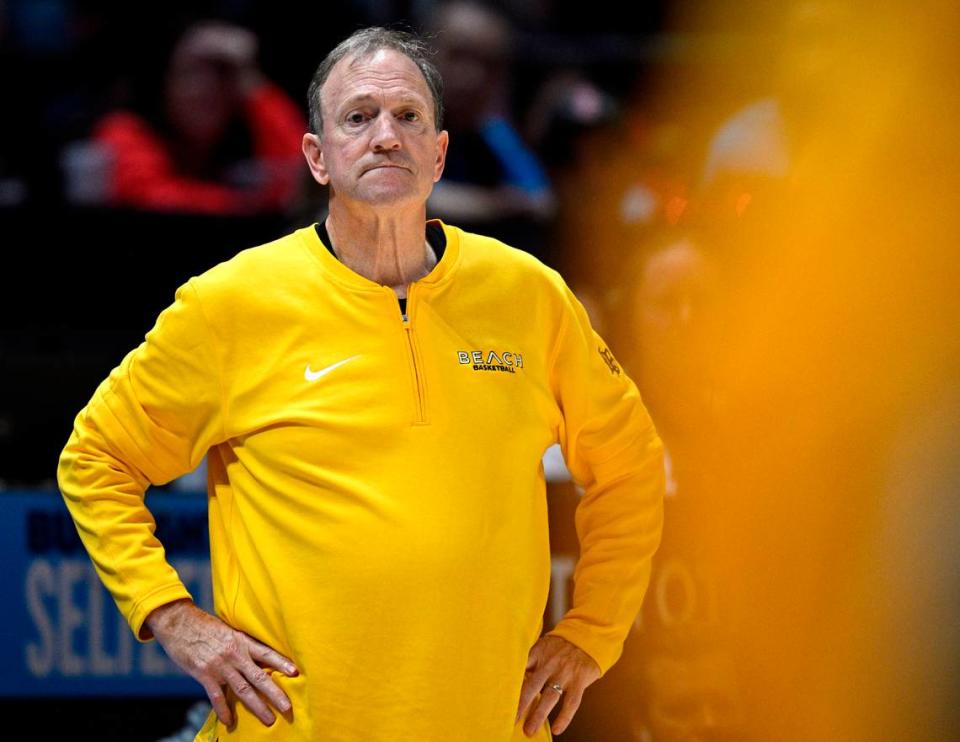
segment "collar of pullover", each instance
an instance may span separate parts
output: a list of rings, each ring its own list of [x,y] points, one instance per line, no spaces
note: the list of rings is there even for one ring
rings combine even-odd
[[[318,262],[326,274],[339,283],[360,291],[383,290],[384,286],[354,271],[335,258],[321,241],[314,224],[295,230],[305,246]],[[453,273],[459,260],[460,248],[458,230],[437,219],[433,219],[426,222],[439,225],[443,230],[446,237],[446,247],[441,258],[427,275],[415,282],[417,284],[437,285],[448,280]]]

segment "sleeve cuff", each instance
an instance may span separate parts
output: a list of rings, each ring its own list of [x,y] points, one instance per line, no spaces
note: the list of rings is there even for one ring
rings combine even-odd
[[[144,625],[145,620],[152,611],[161,606],[174,601],[185,598],[193,600],[192,596],[182,583],[165,586],[147,595],[136,604],[129,619],[129,624],[139,642],[146,643],[154,638],[149,628]]]
[[[569,620],[561,620],[552,630],[548,631],[546,635],[558,636],[571,642],[590,656],[596,663],[600,669],[601,677],[614,665],[621,655],[623,650],[623,642],[612,643],[597,638],[596,633],[580,624]]]

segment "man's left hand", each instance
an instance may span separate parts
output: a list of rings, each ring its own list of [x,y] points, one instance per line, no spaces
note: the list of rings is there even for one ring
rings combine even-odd
[[[562,708],[551,728],[553,734],[560,734],[567,728],[580,704],[585,688],[601,677],[601,670],[595,661],[585,652],[567,640],[557,636],[545,635],[540,638],[530,650],[516,720],[523,718],[538,692],[542,692],[539,702],[527,718],[524,728],[525,735],[531,736],[539,729],[556,704],[562,699]],[[562,694],[553,688],[553,684],[558,684],[564,689]]]

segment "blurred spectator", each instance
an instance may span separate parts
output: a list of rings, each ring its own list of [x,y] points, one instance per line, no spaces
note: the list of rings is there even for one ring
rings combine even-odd
[[[436,60],[444,80],[444,126],[450,133],[450,146],[442,179],[435,186],[427,207],[431,214],[467,229],[487,233],[545,258],[542,224],[554,213],[554,198],[547,176],[536,155],[530,150],[512,124],[508,109],[512,30],[507,20],[491,9],[469,2],[452,2],[432,13],[428,31],[435,36]]]
[[[723,532],[726,517],[717,479],[716,440],[722,433],[715,369],[725,315],[720,314],[726,277],[726,263],[710,250],[716,245],[713,236],[686,228],[663,228],[647,238],[616,280],[610,316],[615,328],[615,353],[636,383],[664,442],[667,485],[663,539],[655,559],[647,596],[624,647],[624,655],[584,698],[582,710],[570,729],[571,742],[696,742],[702,740],[743,740],[741,723],[745,711],[739,687],[737,658],[724,640],[728,616],[716,566],[723,549],[715,535]]]
[[[94,173],[98,167],[110,169],[108,197],[109,203],[155,210],[218,214],[246,214],[284,211],[295,198],[301,167],[300,143],[307,124],[296,104],[276,85],[265,78],[257,64],[258,39],[252,32],[223,22],[207,21],[190,26],[176,44],[166,67],[162,100],[157,101],[160,110],[142,114],[127,110],[115,111],[98,122],[93,133],[93,142],[104,147],[106,155],[99,158],[87,148],[80,151],[82,170],[90,176],[90,159],[94,158]]]
[[[703,457],[711,450],[710,439],[715,435],[719,400],[714,375],[720,352],[718,336],[724,322],[719,314],[722,285],[721,267],[716,258],[697,244],[704,238],[691,231],[669,230],[656,235],[628,266],[618,299],[620,305],[618,353],[636,382],[663,439],[676,475],[691,462],[703,467]]]
[[[843,59],[841,42],[844,36],[856,22],[846,0],[795,0],[785,11],[780,57],[774,68],[773,93],[769,96],[750,102],[721,125],[710,142],[702,183],[718,195],[727,190],[748,189],[754,183],[785,178],[805,145],[817,134],[818,128],[833,113],[823,106],[827,91],[835,84],[834,76]]]

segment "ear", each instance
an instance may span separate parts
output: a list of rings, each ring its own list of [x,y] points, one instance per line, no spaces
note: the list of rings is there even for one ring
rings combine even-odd
[[[445,161],[449,140],[449,135],[447,131],[443,129],[437,136],[437,157],[434,170],[433,183],[440,180],[445,165]]]
[[[320,138],[316,135],[308,132],[304,134],[302,142],[302,150],[313,177],[320,185],[327,185],[330,180],[329,174],[325,166],[322,147]]]

